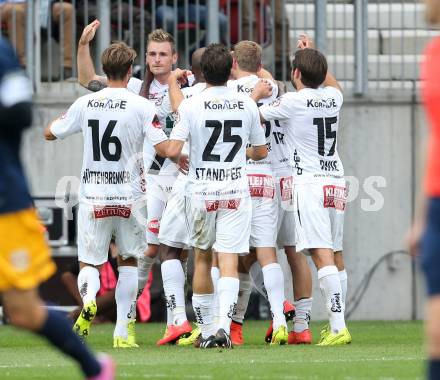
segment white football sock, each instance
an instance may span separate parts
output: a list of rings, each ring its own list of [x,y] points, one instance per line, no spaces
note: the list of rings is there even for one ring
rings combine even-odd
[[[248,305],[252,287],[251,286],[251,281],[249,273],[239,273],[239,282],[240,280],[239,289],[236,310],[232,318],[233,321],[238,323],[243,324],[243,322]]]
[[[345,269],[343,270],[338,272],[341,285],[342,293],[342,301],[345,311],[346,302],[347,288],[348,278],[346,270]]]
[[[224,329],[226,333],[230,334],[230,329],[231,319],[235,312],[237,301],[239,289],[239,279],[232,277],[221,277],[218,281],[219,314],[218,327],[220,329]]]
[[[174,259],[164,261],[161,265],[162,278],[167,307],[171,312],[173,316],[173,325],[180,325],[186,321],[187,319],[185,307],[184,286],[185,282],[185,275],[180,260]]]
[[[213,307],[214,294],[197,294],[193,293],[192,300],[193,307],[195,314],[196,321],[201,331],[202,337],[205,339],[216,333],[216,326],[214,322],[213,310],[212,305]]]
[[[138,291],[137,298],[141,295],[145,287],[152,267],[156,259],[142,255],[138,260]]]
[[[264,282],[267,292],[273,318],[273,329],[275,330],[282,326],[287,326],[286,320],[283,311],[283,303],[285,299],[284,292],[284,278],[283,273],[281,267],[278,263],[272,263],[267,265],[262,268],[262,272],[264,277]]]
[[[293,332],[301,332],[305,330],[309,329],[309,325],[311,314],[312,304],[313,298],[304,298],[294,302],[295,308],[295,314],[293,328]]]
[[[98,269],[94,267],[90,266],[86,266],[81,269],[78,275],[77,281],[78,287],[79,292],[83,301],[83,305],[91,301],[96,301],[96,295],[100,288],[100,275]]]
[[[220,277],[220,272],[218,267],[212,267],[211,270],[211,276],[213,284],[214,289],[213,310],[214,319],[217,324],[218,321],[219,315],[219,311],[218,290],[218,281]]]
[[[258,261],[255,261],[251,266],[249,270],[249,273],[255,288],[267,301],[267,293],[266,289],[264,285],[264,278],[261,266]]]
[[[127,339],[127,325],[130,321],[135,313],[136,307],[136,302],[138,279],[138,268],[133,266],[119,266],[118,269],[119,274],[118,281],[116,286],[115,295],[117,310],[117,319],[114,333],[114,337],[118,336]]]
[[[331,332],[336,333],[345,328],[344,311],[342,300],[342,290],[337,267],[333,265],[334,266],[326,266],[318,270],[318,279],[321,292],[325,301],[325,304],[329,318]]]

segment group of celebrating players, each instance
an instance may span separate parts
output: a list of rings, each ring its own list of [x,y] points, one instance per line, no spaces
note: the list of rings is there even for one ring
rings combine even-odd
[[[122,348],[138,347],[135,334],[136,302],[146,284],[153,263],[159,256],[167,308],[167,329],[157,345],[173,343],[203,348],[226,347],[243,344],[242,326],[252,285],[269,301],[272,318],[265,340],[272,345],[311,344],[309,325],[312,303],[312,278],[306,255],[310,255],[318,271],[318,279],[329,320],[321,332],[318,346],[346,344],[352,342],[344,318],[347,278],[342,255],[342,241],[346,191],[343,168],[337,149],[339,114],[343,99],[339,84],[328,71],[326,60],[306,35],[300,37],[292,65],[291,79],[296,92],[285,92],[262,66],[262,48],[253,41],[240,41],[231,51],[221,44],[212,44],[193,53],[191,71],[171,68],[177,61],[173,37],[159,28],[149,34],[147,49],[147,69],[144,81],[131,77],[136,52],[122,42],[113,43],[102,54],[103,77],[96,75],[88,46],[100,24],[97,19],[83,30],[78,49],[79,82],[94,92],[78,98],[64,115],[52,122],[45,130],[46,140],[61,139],[81,131],[85,140],[79,197],[78,228],[79,290],[84,307],[74,326],[78,335],[86,338],[97,311],[96,296],[100,287],[100,268],[106,262],[109,243],[113,235],[119,248],[116,294],[117,318],[112,345]],[[186,259],[190,248],[194,250],[193,305],[197,326],[193,329],[187,318],[185,304]],[[277,248],[283,248],[293,276],[294,306],[285,299],[283,272],[277,258]],[[293,328],[290,332],[287,323],[293,319]]]

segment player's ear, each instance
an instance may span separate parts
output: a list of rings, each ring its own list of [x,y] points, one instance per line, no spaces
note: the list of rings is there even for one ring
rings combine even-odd
[[[233,59],[232,65],[232,69],[237,70],[237,66],[238,66],[236,58],[235,59],[234,55],[232,55]]]
[[[173,53],[172,59],[172,63],[174,66],[177,62],[178,58],[178,54],[176,51],[175,53]]]
[[[293,78],[297,79],[301,79],[301,73],[299,69],[297,68],[293,70]]]

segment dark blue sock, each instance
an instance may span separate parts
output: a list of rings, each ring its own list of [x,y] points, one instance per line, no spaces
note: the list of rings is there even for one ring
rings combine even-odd
[[[59,348],[62,352],[76,360],[80,365],[84,373],[88,377],[99,375],[101,368],[99,363],[86,345],[82,343],[78,336],[73,332],[71,327],[66,318],[60,313],[49,309],[47,318],[44,324],[38,334],[45,337],[55,346]]]
[[[429,360],[428,371],[429,372],[428,377],[429,380],[440,380],[440,360],[431,360],[433,359]]]

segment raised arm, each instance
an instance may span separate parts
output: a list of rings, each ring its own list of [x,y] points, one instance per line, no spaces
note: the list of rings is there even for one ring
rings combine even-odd
[[[96,74],[90,51],[90,41],[94,38],[96,31],[100,24],[99,20],[95,20],[84,28],[78,44],[77,60],[78,72],[78,80],[81,85],[91,91],[98,91],[107,86],[107,78],[104,76],[100,76]]]
[[[191,71],[185,70],[177,69],[172,71],[168,79],[169,90],[168,88],[171,107],[173,112],[177,111],[180,104],[184,98],[184,96],[180,88],[179,83],[183,84],[187,81],[187,77],[192,74]]]
[[[297,47],[300,49],[307,49],[305,48],[315,49],[315,45],[313,40],[308,36],[304,34],[301,34],[297,43]],[[330,72],[328,69],[326,77],[323,83],[324,88],[325,87],[330,86],[342,91],[342,88],[336,79]]]

